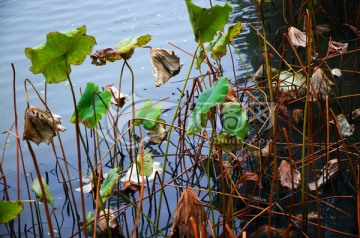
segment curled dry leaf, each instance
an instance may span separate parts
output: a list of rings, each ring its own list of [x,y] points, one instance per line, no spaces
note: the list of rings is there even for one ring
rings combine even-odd
[[[129,180],[123,183],[123,188],[124,192],[125,190],[127,191],[136,192],[140,190],[141,185],[137,183],[135,183],[132,181]]]
[[[105,91],[109,91],[110,92],[112,96],[111,101],[112,104],[114,104],[119,107],[122,108],[124,104],[128,101],[129,101],[129,96],[127,94],[119,93],[119,91],[114,87],[110,84],[109,84],[103,87],[104,92]]]
[[[104,209],[104,211],[100,211],[100,230],[104,232],[105,231],[107,231],[107,228],[114,229],[118,227],[119,225],[119,223],[116,217],[114,210],[110,209]],[[107,221],[108,218],[108,223]]]
[[[292,122],[296,123],[297,124],[298,124],[303,120],[304,114],[302,109],[297,109],[293,110],[291,117]]]
[[[338,173],[339,168],[338,165],[338,159],[333,159],[327,162],[327,163],[318,174],[317,177],[317,183],[319,189],[329,181],[331,181],[335,179]],[[316,190],[316,186],[315,181],[310,183],[309,184],[309,188],[311,191],[315,191]]]
[[[238,102],[238,100],[236,92],[230,85],[228,88],[228,93],[224,101],[225,102]]]
[[[182,66],[179,57],[174,54],[174,52],[175,51],[158,48],[152,48],[150,52],[150,58],[152,67],[152,71],[155,78],[155,85],[158,87],[166,83],[172,77],[178,74],[179,73]]]
[[[267,142],[264,148],[262,148],[259,152],[259,156],[260,158],[260,154],[264,157],[266,157],[270,155],[271,154],[272,142],[273,142],[272,139],[268,139],[270,140],[267,140]]]
[[[189,238],[198,237],[207,237],[206,234],[202,234],[201,227],[202,227],[202,223],[206,223],[207,217],[206,213],[202,205],[200,200],[193,190],[187,187],[183,192],[179,200],[173,215],[174,219],[171,230],[170,238],[185,237]],[[190,224],[190,219],[192,219],[196,226],[198,234],[193,234]]]
[[[330,93],[331,89],[331,88],[334,84],[326,75],[324,71],[320,68],[316,67],[310,79],[310,85],[311,83],[310,90],[311,90],[310,101],[323,100],[325,100],[326,96]]]
[[[32,141],[38,145],[42,142],[49,144],[51,142],[52,138],[56,136],[56,131],[61,131],[63,132],[67,129],[61,125],[61,116],[47,112],[34,106],[30,106],[30,107],[26,109],[25,116],[25,122],[23,136],[24,141],[27,139]]]
[[[354,129],[355,131],[355,126],[351,124],[349,124],[347,120],[345,115],[341,114],[340,114],[338,115],[337,116],[337,120],[339,124],[339,125],[342,135],[346,137],[349,136],[353,135]],[[333,120],[329,122],[333,124],[334,124],[334,122]]]
[[[267,77],[267,75],[266,64],[265,66],[264,64],[260,66],[254,75],[254,78],[259,80],[259,79]],[[272,76],[273,76],[279,73],[279,71],[275,68],[270,67],[270,69]]]
[[[358,121],[360,120],[360,108],[356,109],[352,112],[352,119]]]
[[[278,170],[279,170],[279,176],[281,184],[284,187],[288,187],[286,188],[293,189],[291,188],[297,189],[301,182],[301,175],[299,171],[295,169],[291,168],[291,166],[286,160],[282,160]]]
[[[147,132],[150,139],[153,143],[159,144],[165,139],[167,132],[164,127],[164,125],[160,123],[156,123],[154,127],[149,130]],[[161,118],[160,121],[163,121]]]
[[[306,34],[302,32],[298,29],[294,27],[290,27],[288,31],[288,36],[292,44],[296,47],[304,47],[305,49],[307,40]]]
[[[333,42],[331,38],[330,39],[330,40],[328,44],[328,52],[340,52],[341,54],[347,52],[348,47],[348,43],[343,43],[334,41]]]
[[[115,51],[111,48],[107,48],[105,49],[97,50],[95,53],[90,55],[90,56],[92,60],[92,64],[99,66],[105,65],[107,61],[112,62],[122,59],[122,58],[119,53]]]

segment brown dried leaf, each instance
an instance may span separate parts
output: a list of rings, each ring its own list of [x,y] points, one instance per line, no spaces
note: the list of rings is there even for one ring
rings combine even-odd
[[[259,188],[263,188],[262,187],[261,181],[257,174],[250,172],[246,172],[241,178],[241,180],[250,181],[255,181],[257,184]]]
[[[359,121],[360,119],[360,108],[356,109],[352,112],[352,120],[354,120]]]
[[[302,32],[298,29],[294,27],[290,27],[288,31],[288,36],[292,44],[296,47],[306,47],[307,39],[306,34]]]
[[[228,88],[228,94],[227,94],[225,99],[224,102],[238,102],[238,100],[236,92],[230,85]]]
[[[112,96],[111,101],[112,104],[114,104],[119,107],[122,108],[125,103],[129,100],[129,96],[125,94],[121,93],[114,87],[110,84],[106,85],[103,88],[104,91],[108,91],[110,92]]]
[[[61,125],[61,116],[47,112],[34,106],[30,106],[30,107],[26,109],[25,116],[25,122],[23,136],[24,141],[27,139],[32,141],[38,145],[42,142],[49,144],[51,142],[52,138],[56,136],[56,131],[61,131],[63,132],[67,129]]]
[[[164,127],[164,125],[160,123],[156,123],[154,127],[149,130],[148,131],[148,135],[150,139],[153,143],[160,144],[165,138],[167,134],[167,132]],[[161,119],[158,120],[166,122],[165,121]]]
[[[256,229],[254,233],[251,234],[250,238],[268,237],[277,238],[281,238],[285,237],[290,238],[294,237],[294,232],[289,230],[290,229],[281,229],[273,227],[266,225],[262,225]]]
[[[317,212],[314,211],[309,213],[308,212],[307,217],[309,219],[314,220],[318,219],[319,216]],[[294,216],[298,218],[301,219],[302,219],[302,215],[301,213]],[[320,219],[324,219],[324,218],[320,216]]]
[[[258,69],[254,75],[255,80],[256,79],[259,79],[267,77],[267,72],[266,67],[265,65],[261,65]],[[271,72],[272,76],[273,76],[279,73],[279,71],[275,68],[270,67]]]
[[[320,188],[329,181],[331,181],[335,179],[338,173],[338,159],[333,159],[327,162],[327,163],[318,174],[317,177],[318,180],[317,181],[318,188]],[[311,183],[309,183],[309,189],[312,191],[316,190],[316,186],[315,181]]]
[[[294,188],[295,190],[300,185],[301,181],[301,175],[299,171],[295,169],[292,169],[290,164],[287,161],[283,160],[282,161],[278,169],[279,171],[279,176],[281,184],[284,187],[286,187],[290,189]]]
[[[205,211],[202,205],[200,200],[193,190],[187,187],[183,192],[179,200],[173,215],[174,219],[172,227],[172,231],[169,237],[172,238],[184,237],[191,238],[195,237],[192,231],[190,224],[190,218],[192,218],[196,225],[197,229],[197,235],[200,234],[200,237],[204,237],[201,231],[202,223],[207,221],[207,216]]]
[[[331,38],[330,39],[330,40],[328,44],[328,52],[340,52],[341,54],[347,52],[348,47],[348,43],[343,43],[334,41],[333,42]]]
[[[124,191],[127,190],[132,192],[136,192],[140,190],[141,185],[131,181],[132,180],[129,180],[123,183],[123,189]]]
[[[292,113],[291,118],[292,122],[296,123],[297,124],[298,124],[303,120],[304,114],[302,109],[294,109]]]
[[[115,51],[111,48],[107,48],[105,49],[97,50],[94,54],[90,55],[90,56],[92,60],[92,64],[96,64],[94,65],[99,66],[105,65],[107,61],[112,62],[122,59],[122,58],[119,53]]]
[[[330,93],[331,89],[331,88],[334,84],[326,75],[324,71],[320,68],[316,67],[310,79],[310,85],[311,83],[310,90],[311,90],[310,101],[316,101],[316,99],[321,100],[325,100],[326,96]]]
[[[271,153],[272,145],[272,141],[273,143],[272,139],[268,139],[270,140],[267,140],[267,142],[264,148],[261,149],[261,155],[264,157],[266,157],[270,155]],[[258,156],[260,157],[260,150],[259,153],[258,151],[259,155]]]
[[[107,231],[107,228],[114,229],[118,227],[119,225],[119,223],[116,217],[114,210],[110,209],[104,209],[104,211],[100,211],[100,215],[101,217],[99,221],[100,223],[100,230],[103,231]],[[108,223],[107,224],[106,218],[108,219]]]
[[[351,124],[349,124],[345,115],[341,114],[338,114],[340,115],[337,115],[337,121],[339,124],[340,130],[342,135],[345,137],[353,135],[354,129],[355,131],[355,126]],[[331,119],[330,123],[334,124],[334,121],[332,120]]]
[[[174,54],[174,51],[158,48],[152,48],[150,52],[150,59],[152,66],[152,71],[155,78],[155,85],[158,87],[166,83],[172,77],[178,74],[179,73],[182,66],[182,64],[180,64],[180,60],[179,57]]]

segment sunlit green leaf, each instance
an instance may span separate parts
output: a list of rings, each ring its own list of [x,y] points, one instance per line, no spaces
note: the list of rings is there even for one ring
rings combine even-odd
[[[146,176],[150,176],[153,172],[153,164],[154,162],[151,155],[148,151],[144,150],[143,157],[144,171],[144,175]],[[139,174],[141,174],[142,168],[142,158],[140,154],[137,157],[137,164],[139,168]]]
[[[132,54],[133,54],[136,47],[140,47],[148,43],[151,39],[151,35],[143,35],[141,36],[135,36],[124,39],[119,42],[114,48],[115,51],[119,53],[122,58],[127,59],[131,58]]]
[[[82,95],[77,105],[78,114],[78,118],[79,122],[81,122],[86,126],[91,129],[95,127],[96,125],[101,119],[104,114],[107,113],[112,97],[110,91],[99,92],[99,87],[93,83],[89,82]],[[74,111],[70,122],[76,123],[76,116]]]
[[[44,196],[41,189],[40,183],[38,177],[36,177],[33,181],[31,187],[33,191],[42,202],[44,198]],[[46,199],[49,204],[53,206],[54,204],[54,197],[50,190],[48,185],[43,177],[42,178],[42,183],[44,188]]]
[[[58,83],[67,79],[67,74],[71,74],[71,64],[76,65],[80,65],[84,60],[86,56],[91,53],[92,49],[96,42],[94,37],[86,35],[86,26],[82,26],[74,30],[65,33],[55,32],[50,32],[47,36],[45,42],[38,46],[33,48],[26,48],[25,51],[26,56],[31,60],[32,64],[29,70],[36,74],[43,73],[46,79],[46,83]]]
[[[191,24],[194,32],[196,42],[202,43],[209,42],[213,39],[216,32],[221,30],[228,22],[230,12],[232,11],[232,8],[228,3],[223,6],[216,5],[216,6],[209,8],[203,8],[193,4],[191,0],[185,0],[187,7]]]
[[[210,109],[218,104],[223,102],[228,92],[229,81],[226,77],[222,77],[217,80],[215,85],[202,93],[200,95],[193,112],[192,118],[188,127],[187,128],[187,134],[190,135],[200,132],[206,123],[207,115]]]
[[[215,44],[213,48],[212,49],[212,53],[211,55],[213,59],[218,60],[225,55],[226,55],[227,49],[227,45],[232,42],[232,41],[236,35],[240,34],[240,33],[242,29],[242,25],[239,21],[237,24],[229,27],[225,33],[222,33],[220,34],[221,36]]]
[[[244,139],[248,131],[249,127],[248,118],[245,112],[243,112],[240,103],[236,102],[227,102],[223,104],[223,114],[222,119],[223,133],[226,133],[237,137],[238,138]]]
[[[0,201],[0,224],[3,224],[8,222],[14,219],[23,211],[24,207],[23,203],[20,201],[13,202],[7,201]]]
[[[157,120],[159,119],[162,112],[162,106],[160,105],[152,105],[152,101],[150,100],[146,100],[144,103],[143,107],[140,110],[136,116],[138,118],[143,118],[145,119],[135,121],[134,125],[138,125],[142,124],[146,130],[151,130],[155,125]],[[146,120],[146,119],[150,119],[150,120]],[[153,121],[149,121],[151,120],[155,120]]]
[[[110,170],[107,176],[101,185],[100,190],[100,194],[103,203],[109,198],[112,196],[112,193],[114,185],[116,184],[119,179],[119,175],[118,172],[120,168],[121,167],[117,167]]]

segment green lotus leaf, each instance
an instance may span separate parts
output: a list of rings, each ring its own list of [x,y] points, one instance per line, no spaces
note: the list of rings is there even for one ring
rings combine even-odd
[[[42,202],[44,198],[44,196],[41,189],[40,183],[38,177],[36,177],[33,181],[31,187],[33,191]],[[53,206],[54,202],[54,197],[49,188],[48,184],[47,184],[45,179],[42,176],[42,182],[45,192],[46,199],[48,203],[52,206]]]
[[[216,5],[216,6],[209,8],[203,8],[193,4],[191,0],[185,0],[190,20],[193,30],[195,37],[196,42],[201,43],[209,42],[213,39],[216,32],[221,30],[228,22],[230,12],[232,11],[232,8],[228,3],[223,6]]]
[[[104,114],[107,113],[111,100],[112,96],[109,91],[99,92],[99,87],[93,83],[88,82],[86,87],[77,105],[78,114],[78,118],[79,122],[81,122],[86,126],[92,130],[101,119]],[[71,123],[76,123],[76,116],[75,111],[70,120]]]
[[[154,163],[153,159],[149,151],[144,150],[143,157],[144,171],[144,175],[149,177],[153,172],[153,163]],[[137,157],[137,163],[139,170],[139,174],[141,174],[142,168],[142,163],[140,153]]]
[[[223,133],[226,133],[231,135],[236,136],[236,138],[244,139],[249,129],[249,125],[248,118],[245,112],[244,113],[241,107],[241,104],[237,102],[227,102],[223,104],[223,112],[222,119]]]
[[[23,211],[24,207],[23,203],[20,201],[13,202],[7,201],[0,201],[0,224],[3,224],[8,222],[14,219]]]
[[[229,84],[229,80],[225,77],[219,78],[214,86],[201,93],[194,109],[193,112],[192,118],[188,127],[187,128],[187,134],[190,135],[200,132],[206,124],[207,118],[207,114],[210,110],[210,109],[218,104],[223,102],[228,92]]]
[[[32,64],[29,70],[36,74],[43,73],[46,79],[46,83],[58,83],[66,80],[71,72],[70,64],[79,65],[85,60],[85,57],[91,53],[93,46],[97,43],[94,37],[86,35],[86,26],[82,26],[74,30],[65,33],[55,32],[50,32],[47,36],[45,42],[38,46],[33,48],[26,48],[25,51],[26,56],[31,60]]]
[[[100,190],[100,194],[103,203],[109,198],[112,196],[112,193],[114,185],[116,184],[119,179],[119,175],[118,172],[120,169],[120,167],[117,167],[110,170],[107,176],[101,185]]]
[[[134,52],[135,48],[140,47],[148,43],[151,39],[151,35],[143,35],[141,36],[135,36],[121,40],[114,48],[114,50],[120,54],[120,56],[126,60],[130,58]]]
[[[150,100],[146,100],[144,103],[143,107],[140,110],[136,116],[138,118],[145,118],[140,120],[135,120],[134,125],[138,126],[138,125],[142,124],[146,130],[151,130],[155,125],[157,120],[159,119],[162,112],[162,106],[160,105],[152,105],[152,101]],[[150,119],[150,120],[146,120],[146,119]],[[153,121],[149,121],[151,120],[155,120]]]

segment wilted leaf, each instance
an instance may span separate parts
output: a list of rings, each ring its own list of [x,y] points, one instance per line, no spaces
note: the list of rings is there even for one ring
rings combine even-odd
[[[360,108],[356,109],[352,112],[352,119],[357,121],[360,120]]]
[[[206,223],[207,219],[207,216],[203,206],[200,200],[193,190],[187,187],[182,193],[175,210],[173,215],[174,219],[171,230],[170,238],[185,237],[189,238],[196,237],[203,237],[202,230],[201,232],[202,223]],[[195,223],[197,230],[196,229],[197,234],[193,234],[190,224],[190,219],[192,219]]]
[[[286,71],[282,71],[278,76],[280,81],[279,86],[280,91],[282,91],[286,93],[288,93],[291,91],[293,91],[301,93],[305,93],[305,86],[306,78],[300,73],[295,74],[295,73],[290,72]],[[273,90],[275,90],[277,86],[277,81],[275,78],[273,81],[272,87],[273,85]]]
[[[331,90],[331,88],[334,84],[326,75],[322,69],[318,67],[316,67],[310,79],[310,93],[311,93],[310,97],[310,101],[316,101],[316,99],[323,100],[327,97]]]
[[[142,157],[140,153],[137,157],[137,163],[139,170],[140,175],[143,168],[144,171],[144,175],[146,176],[150,176],[152,174],[153,170],[153,164],[154,162],[150,153],[146,150],[143,151],[143,155]],[[142,163],[145,166],[143,167],[142,168]]]
[[[56,136],[56,131],[63,131],[67,129],[61,125],[61,116],[47,112],[34,106],[30,106],[30,107],[26,109],[25,116],[25,122],[23,136],[24,141],[27,139],[32,141],[38,145],[42,142],[49,144],[51,142],[52,138]]]
[[[109,198],[111,197],[113,192],[113,188],[116,184],[119,179],[119,175],[118,172],[120,169],[120,167],[116,167],[116,168],[111,169],[108,174],[104,181],[102,183],[100,189],[100,195],[102,199],[102,202],[104,202]]]
[[[249,129],[249,125],[248,118],[245,112],[243,112],[242,108],[240,103],[236,102],[227,102],[222,104],[222,115],[221,120],[223,129],[222,130],[223,133],[225,133],[236,136],[238,138],[244,139]]]
[[[228,92],[224,101],[225,102],[239,102],[236,92],[229,84],[228,91]]]
[[[112,97],[110,92],[106,91],[99,93],[99,87],[93,83],[88,82],[86,87],[77,105],[78,114],[78,118],[79,122],[81,122],[86,126],[92,130],[101,119],[103,115],[107,112],[110,105],[111,97]],[[71,123],[76,123],[76,116],[75,111],[70,120]]]
[[[141,172],[138,167],[136,162],[135,164],[132,164],[130,168],[126,173],[120,180],[122,182],[131,181],[137,184],[138,184],[142,183],[142,179]],[[157,162],[153,162],[153,166],[151,175],[147,177],[147,180],[150,181],[154,179],[157,171],[159,174],[163,171],[161,163]]]
[[[333,159],[327,162],[327,163],[318,174],[316,180],[317,178],[317,183],[319,189],[329,181],[331,181],[335,179],[338,173],[339,168],[338,165],[338,159]],[[316,186],[315,181],[311,183],[309,183],[309,189],[312,191],[316,190]]]
[[[354,129],[355,131],[355,126],[351,124],[349,124],[347,120],[345,115],[341,114],[340,114],[338,115],[337,116],[337,120],[339,124],[339,125],[342,135],[346,137],[349,136],[353,135]],[[334,123],[333,119],[330,123]]]
[[[260,156],[260,152],[261,150],[261,155],[264,157],[266,157],[270,155],[271,153],[272,146],[273,142],[272,139],[268,139],[270,140],[267,140],[267,142],[264,148],[262,148],[259,152],[259,158]]]
[[[266,65],[261,65],[258,69],[254,75],[254,78],[260,80],[258,79],[266,78],[267,76],[267,74]],[[273,77],[274,76],[276,75],[280,72],[275,68],[270,67],[270,69],[269,69]]]
[[[118,52],[121,57],[126,60],[130,58],[134,52],[135,48],[143,46],[147,44],[151,39],[151,35],[143,35],[141,36],[134,36],[121,40],[114,48],[115,51]]]
[[[290,27],[288,31],[288,36],[293,46],[294,45],[296,47],[303,47],[305,48],[307,43],[307,39],[306,34],[302,32],[298,29],[294,27]]]
[[[221,30],[228,22],[229,15],[233,8],[228,4],[226,4],[222,7],[218,5],[210,8],[203,8],[193,4],[191,0],[185,0],[187,7],[191,24],[194,32],[196,42],[201,43],[209,42],[213,39],[216,32]]]
[[[123,188],[124,192],[126,190],[134,192],[136,192],[140,190],[141,185],[130,180],[129,180],[123,183]]]
[[[113,229],[117,228],[119,226],[119,222],[116,217],[115,212],[114,210],[110,209],[105,209],[102,211],[100,211],[100,219],[99,221],[100,225],[100,229],[102,232],[106,232],[108,228]]]
[[[286,160],[282,160],[282,161],[278,169],[279,175],[278,175],[282,186],[291,189],[297,189],[301,182],[301,175],[299,171],[293,168],[291,168],[291,166]]]
[[[156,123],[154,127],[149,130],[148,131],[147,133],[151,141],[154,143],[160,144],[164,139],[166,136],[166,132],[168,132],[164,129],[164,125],[160,123]]]
[[[0,224],[8,223],[10,221],[14,219],[23,211],[24,207],[23,203],[20,201],[13,202],[7,201],[0,201]]]
[[[159,120],[160,116],[162,112],[162,106],[160,105],[153,105],[151,100],[146,100],[144,103],[143,107],[140,110],[136,116],[136,118],[145,118],[140,120],[140,119],[135,121],[134,124],[134,125],[138,126],[141,124],[143,125],[146,130],[151,130],[156,124],[157,123],[156,120]],[[146,120],[149,119],[151,120]]]
[[[241,180],[248,181],[252,181],[256,182],[259,188],[263,188],[262,187],[261,181],[259,177],[256,173],[249,172],[246,172],[241,178]]]
[[[94,65],[99,66],[105,65],[107,61],[112,62],[117,61],[115,60],[120,60],[122,59],[119,53],[115,51],[111,48],[109,48],[105,49],[98,50],[93,54],[90,55],[90,56],[92,60],[92,64],[96,64]]]
[[[234,37],[240,33],[242,29],[242,25],[241,22],[237,22],[236,24],[229,27],[225,33],[220,33],[221,36],[218,38],[216,38],[217,40],[212,49],[211,55],[213,59],[218,60],[225,55],[226,55],[227,49],[227,45],[233,41]]]
[[[70,64],[79,65],[85,60],[86,55],[90,54],[94,45],[96,44],[95,38],[91,36],[86,35],[86,26],[82,26],[72,31],[63,33],[57,32],[50,32],[47,36],[45,42],[38,46],[33,48],[26,48],[25,53],[32,63],[30,70],[35,74],[43,73],[46,79],[46,83],[58,83],[66,80],[71,72]]]
[[[340,70],[341,69],[335,68],[331,70],[331,72],[334,77],[341,78],[342,76],[342,74]]]
[[[199,97],[195,107],[193,113],[189,126],[187,128],[187,134],[190,135],[200,132],[205,125],[206,124],[207,114],[210,110],[210,109],[218,104],[223,102],[225,98],[228,93],[229,83],[228,79],[226,77],[222,77],[217,80],[215,85],[203,92],[201,94]]]
[[[179,73],[182,66],[182,64],[180,64],[180,60],[179,57],[174,54],[174,52],[175,51],[158,48],[152,48],[150,52],[150,59],[152,67],[152,72],[155,78],[155,85],[158,87],[164,84],[172,77],[178,74]]]
[[[31,187],[33,191],[37,196],[40,200],[41,201],[43,201],[44,197],[44,196],[41,189],[40,183],[38,177],[36,177],[33,181]],[[52,207],[54,204],[54,197],[50,190],[48,185],[43,177],[41,177],[43,186],[44,188],[46,199],[46,200]]]
[[[343,54],[343,53],[347,52],[348,47],[348,43],[343,43],[334,41],[333,42],[331,38],[330,39],[330,40],[328,44],[328,52],[339,52]]]
[[[297,124],[298,124],[303,120],[304,114],[302,109],[294,109],[292,113],[291,118],[292,122],[296,123]]]
[[[111,98],[111,103],[114,104],[119,107],[122,108],[125,103],[129,100],[129,96],[127,94],[119,93],[119,92],[116,88],[109,84],[103,87],[104,92],[105,91],[109,91],[110,92],[112,97]]]

